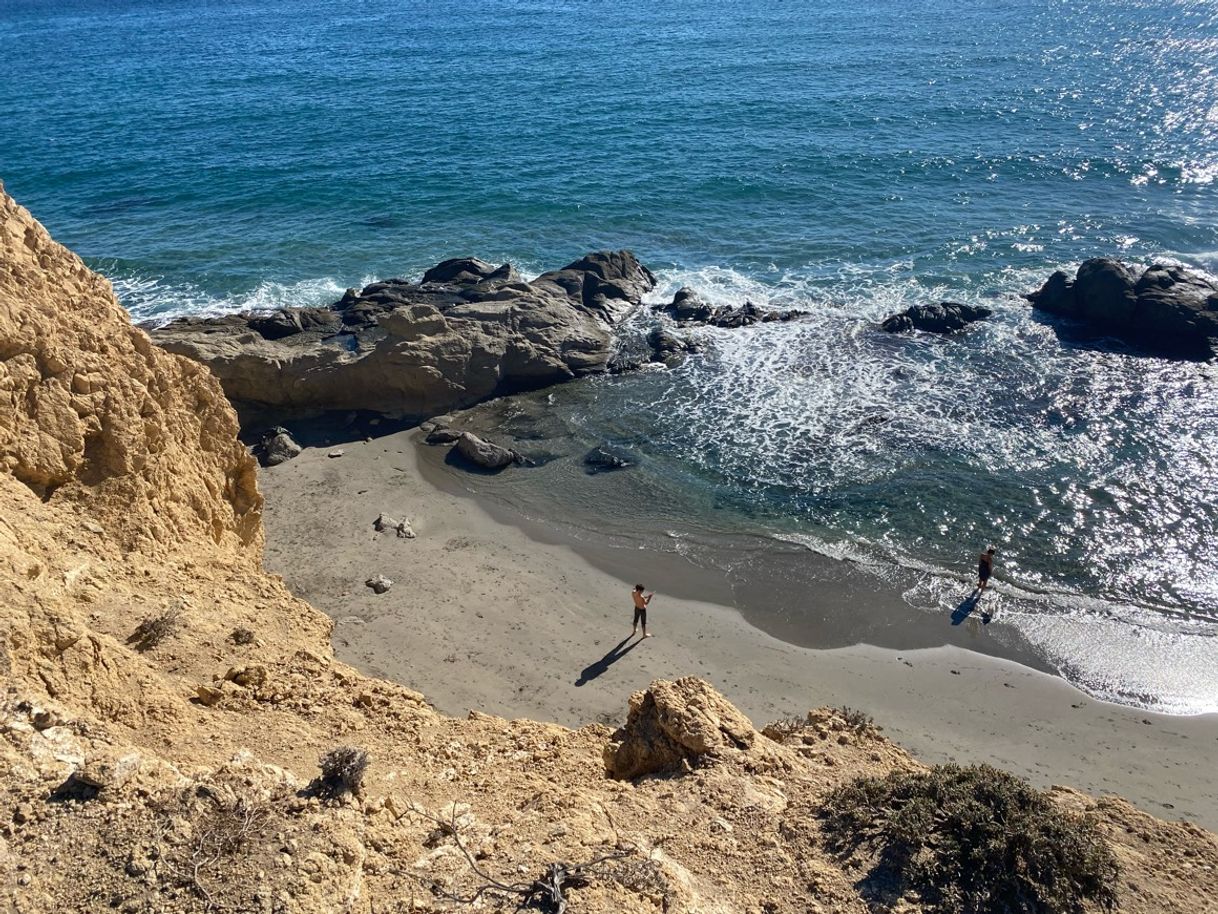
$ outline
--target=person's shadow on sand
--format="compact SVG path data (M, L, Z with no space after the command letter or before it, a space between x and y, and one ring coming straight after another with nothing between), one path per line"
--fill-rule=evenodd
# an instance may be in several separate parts
M575 686L580 687L597 678L606 672L612 664L618 661L637 646L642 640L631 642L634 636L631 635L621 641L600 659L586 667L575 682Z
M951 614L951 625L957 626L963 623L979 605L983 592L975 588L956 608ZM990 623L991 615L983 610L981 614L981 621L986 624Z

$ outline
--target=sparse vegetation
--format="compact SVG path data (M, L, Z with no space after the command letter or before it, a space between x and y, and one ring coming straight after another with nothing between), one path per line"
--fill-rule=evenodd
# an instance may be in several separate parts
M201 900L205 911L237 910L240 902L233 897L234 888L239 895L242 887L231 883L232 871L239 861L248 862L251 853L265 851L268 831L281 823L282 809L275 799L258 797L241 791L240 785L226 784L196 784L163 798L155 806L160 821L150 834L151 840L137 843L129 850L126 868L129 875L153 869L172 883L187 889Z
M542 866L540 876L528 882L508 882L489 874L481 857L476 857L465 844L459 831L455 805L447 819L432 815L417 806L414 811L437 826L425 846L434 847L450 836L479 884L469 895L456 893L433 881L424 880L434 894L465 906L482 906L487 895L514 901L516 909L535 908L554 914L565 914L571 899L568 894L574 889L585 888L596 882L618 884L630 891L655 900L667 911L671 889L663 872L653 859L641 857L634 846L618 846L582 864L551 862Z
M863 851L873 863L864 891L884 905L912 890L929 910L949 914L1079 914L1087 901L1107 911L1116 906L1117 862L1092 818L1070 814L1022 779L988 766L944 765L921 772L895 772L885 777L863 777L838 788L828 796L822 815L830 850L847 857Z
M879 728L871 717L864 712L845 707L826 710L822 709L809 712L808 717L790 717L771 722L763 728L762 734L775 742L784 743L801 734L810 733L815 729L823 735L830 731L837 733L847 732L859 735L870 733L878 733Z
M230 639L237 645L247 645L253 643L255 639L255 634L253 630L245 627L238 627L231 632Z
M846 707L835 709L844 721L848 730L859 734L878 729L872 717L863 711Z
M336 797L348 792L357 796L361 794L366 771L370 762L368 754L364 749L352 746L343 746L330 751L319 759L321 774L316 783L321 792Z
M173 605L156 615L147 618L141 622L127 639L127 643L133 644L137 651L144 652L154 648L176 633L181 625L181 605Z
M782 743L809 726L807 720L801 717L790 717L771 722L762 729L762 734L775 742Z

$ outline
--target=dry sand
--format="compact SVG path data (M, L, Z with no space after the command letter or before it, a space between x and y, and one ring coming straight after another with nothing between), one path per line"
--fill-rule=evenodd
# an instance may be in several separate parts
M694 674L710 681L760 724L826 704L866 709L890 736L927 762L987 762L1016 772L1043 786L1061 783L1097 794L1118 793L1164 819L1183 818L1218 831L1218 716L1172 717L1095 701L1057 677L954 646L900 652L863 645L824 651L791 646L751 626L733 608L658 594L651 609L653 638L625 643L631 624L629 584L596 568L567 546L537 541L518 528L496 520L474 500L434 486L422 475L415 433L403 432L341 446L342 457L328 457L333 449L312 447L288 464L261 472L261 485L266 496L267 569L282 575L292 590L335 618L334 642L340 658L374 675L395 679L425 693L438 709L455 715L474 709L508 717L527 717L571 724L620 721L629 694L655 679ZM411 521L417 539L373 531L373 521L381 513ZM381 573L395 582L388 594L376 595L364 582ZM831 587L816 600L835 598Z

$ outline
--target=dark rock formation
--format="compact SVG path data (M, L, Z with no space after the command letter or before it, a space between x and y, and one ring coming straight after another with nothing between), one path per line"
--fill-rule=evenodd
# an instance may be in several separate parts
M701 347L697 341L681 335L675 334L661 328L655 328L646 336L646 343L650 353L650 361L671 365L680 363L686 354L699 351Z
M793 320L808 313L798 310L766 310L749 301L738 307L724 306L714 308L702 300L697 292L687 287L683 287L676 292L672 302L657 309L682 325L693 323L732 329L762 323Z
M1095 258L1081 264L1073 279L1063 271L1054 272L1038 291L1024 295L1038 310L1080 321L1096 331L1122 339L1136 347L1167 357L1204 360L1213 358L1218 347L1218 285L1208 276L1181 266L1157 264L1145 269L1106 258Z
M606 445L593 448L584 456L585 471L590 475L627 468L634 465L636 461L631 456Z
M883 331L892 333L916 330L938 333L953 333L965 328L968 324L988 318L993 312L987 308L945 301L937 304L917 305L885 319L880 326Z
M262 466L269 467L278 465L294 458L302 452L302 448L292 437L288 430L282 427L274 427L266 432L258 444L254 446L253 453Z
M679 322L705 323L713 317L715 309L704 301L695 290L688 287L682 287L675 294L672 302L663 309L670 317Z
M423 417L466 406L503 393L534 388L605 370L612 350L612 327L635 308L656 280L629 251L592 253L562 268L525 283L509 265L497 267L469 258L446 261L429 270L418 284L395 278L350 291L328 308L287 309L270 314L245 314L206 319L183 318L150 333L163 348L208 364L231 400L250 414L309 414L358 409L405 417Z

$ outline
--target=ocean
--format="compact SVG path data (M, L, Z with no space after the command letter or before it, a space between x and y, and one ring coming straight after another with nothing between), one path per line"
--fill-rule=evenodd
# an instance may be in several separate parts
M1180 714L1218 710L1218 369L1065 338L1017 297L1056 270L1097 254L1218 269L1218 6L1182 0L785 3L426 2L7 0L0 8L0 179L56 236L109 278L136 320L325 302L378 277L413 276L447 256L474 255L536 274L595 249L629 247L661 277L656 302L688 283L712 300L808 308L809 319L711 335L714 345L676 370L583 382L553 391L536 447L564 456L498 490L521 510L605 519L607 534L655 544L731 533L838 557L874 572L900 574L907 604L934 622L958 604L981 547L999 547L996 626L1019 631L1051 667L1097 696ZM952 340L878 335L874 322L906 305L944 299L987 304L995 317ZM626 483L578 480L580 449L603 441L631 450L641 462Z

